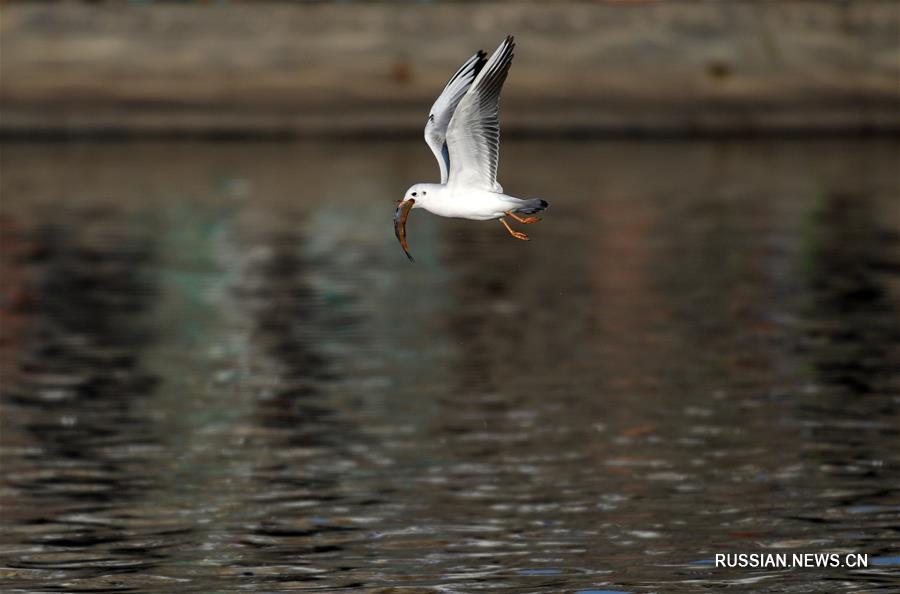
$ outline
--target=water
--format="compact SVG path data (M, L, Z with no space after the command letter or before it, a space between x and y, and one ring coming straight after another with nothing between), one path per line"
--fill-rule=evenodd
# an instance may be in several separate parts
M6 592L625 592L900 592L900 206L895 142L505 142L500 177L509 192L547 198L553 205L527 244L510 238L499 224L443 220L416 210L408 223L415 264L408 263L392 234L391 213L406 186L436 176L436 166L421 142L37 144L3 146L2 203L2 518L0 580ZM824 552L869 554L869 569L725 569L712 566L715 553Z

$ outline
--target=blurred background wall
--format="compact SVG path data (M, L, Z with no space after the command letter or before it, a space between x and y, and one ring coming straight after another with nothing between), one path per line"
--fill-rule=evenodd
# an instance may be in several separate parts
M506 133L573 134L610 133L679 134L733 132L900 132L900 3L891 0L809 1L788 0L779 2L184 2L7 2L0 4L0 132L5 136L131 135L248 136L359 135L419 135L430 104L459 64L477 49L492 50L507 32L517 36L517 58L504 94L503 122Z

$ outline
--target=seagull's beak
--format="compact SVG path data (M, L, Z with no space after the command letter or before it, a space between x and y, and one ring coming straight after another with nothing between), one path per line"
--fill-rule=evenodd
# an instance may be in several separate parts
M408 258L411 262L415 261L410 253L406 237L406 224L409 213L415 202L414 198L409 200L401 201L398 205L394 215L394 222L395 234Z

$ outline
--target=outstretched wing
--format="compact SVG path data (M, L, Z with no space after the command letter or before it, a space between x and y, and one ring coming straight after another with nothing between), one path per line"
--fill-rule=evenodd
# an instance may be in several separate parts
M450 168L448 151L445 141L447 129L456 108L459 103L486 62L486 54L480 49L476 54L469 58L447 83L443 91L431 108L424 132L425 139L438 161L441 172L441 183L447 183Z
M481 70L455 110L448 127L446 136L450 159L449 183L494 191L503 191L496 179L499 157L500 130L499 123L499 99L502 86L507 76L514 54L514 39L509 35L500 45Z

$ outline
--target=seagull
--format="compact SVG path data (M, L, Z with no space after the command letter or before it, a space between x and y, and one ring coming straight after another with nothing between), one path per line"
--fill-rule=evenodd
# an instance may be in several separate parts
M498 219L513 238L529 241L527 234L511 228L506 216L522 224L536 223L542 219L531 215L544 211L550 205L543 199L522 199L507 195L496 179L499 159L499 106L500 92L512 62L515 45L512 35L507 37L489 58L480 50L465 62L450 79L432 107L424 131L425 140L437 159L441 175L441 183L417 183L410 187L398 205L394 215L395 234L410 261L414 261L406 240L406 221L412 209L421 208L440 216L482 221Z

